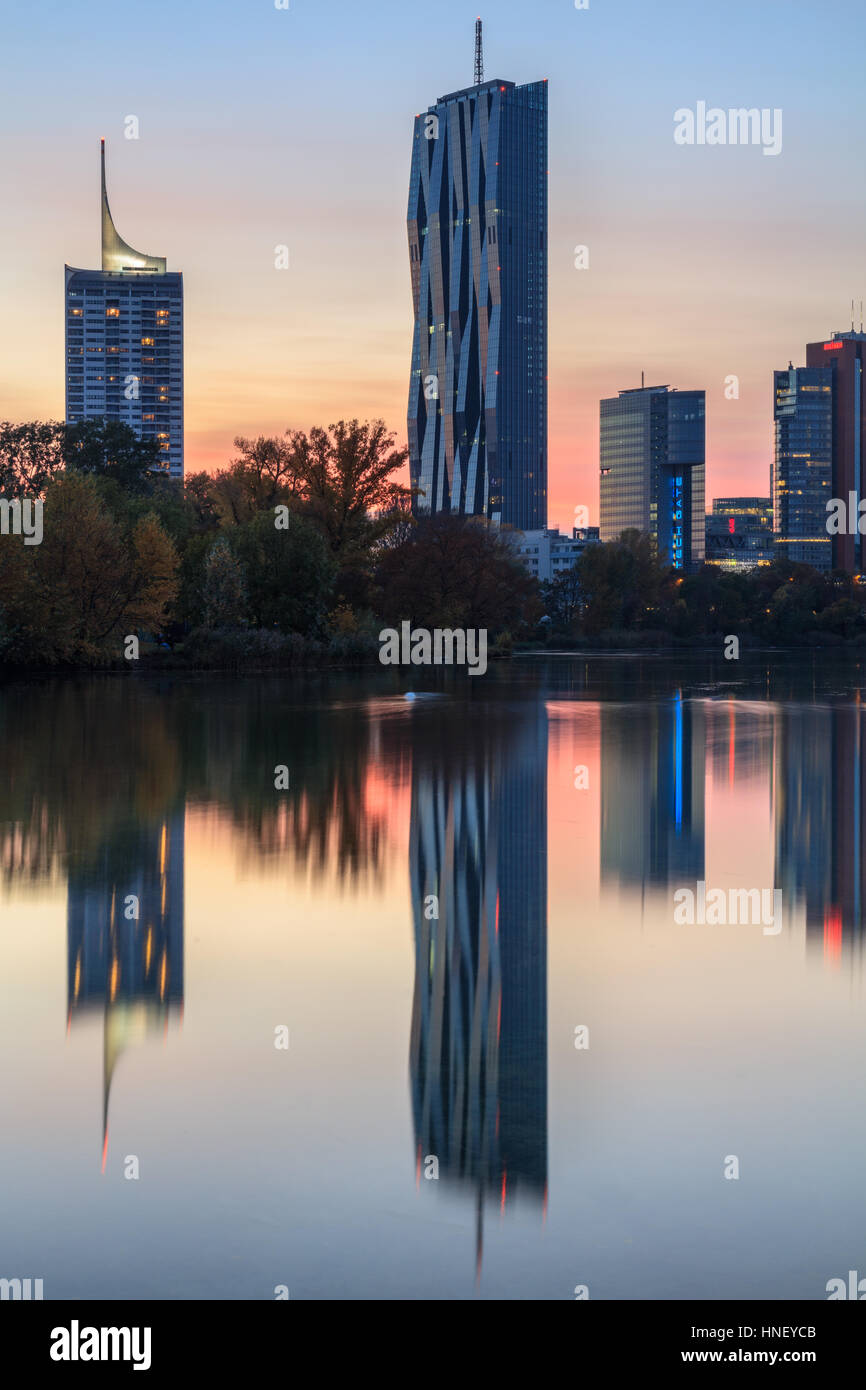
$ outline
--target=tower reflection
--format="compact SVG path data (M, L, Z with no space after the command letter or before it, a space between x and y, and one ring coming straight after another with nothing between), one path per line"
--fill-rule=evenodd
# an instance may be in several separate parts
M705 727L703 710L677 693L673 699L648 705L601 706L601 808L600 853L602 884L617 883L625 887L664 888L672 884L693 882L704 877L705 851Z
M110 1091L115 1070L124 1050L167 1026L172 1013L182 1011L184 982L184 814L182 810L158 824L131 823L117 833L88 867L70 874L67 902L68 973L68 1028L78 1019L102 1011L104 1044L102 1168L104 1172L108 1147Z
M776 880L790 905L805 909L807 940L821 949L827 962L837 963L846 949L862 953L866 894L866 857L863 850L866 833L866 742L861 705L857 703L822 707L780 706L775 727L773 773L774 777Z
M435 1158L440 1180L474 1190L477 1270L482 1269L484 1209L493 1201L501 1208L524 1195L539 1205L547 1199L547 715L542 703L518 713L488 707L455 713L422 711L413 745L410 844L410 872L416 959L410 1064L418 1175L428 1174Z

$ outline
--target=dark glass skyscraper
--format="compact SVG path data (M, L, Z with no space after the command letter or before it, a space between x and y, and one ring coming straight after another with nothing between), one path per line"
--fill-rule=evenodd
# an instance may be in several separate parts
M446 95L415 118L408 215L408 239L415 321L408 413L411 482L422 491L415 508L482 516L526 531L546 527L547 506L547 82L520 85L497 79Z
M774 537L777 551L787 561L809 564L819 570L829 571L832 567L831 540L827 530L827 503L832 496L833 424L833 375L829 366L794 368L790 365L787 370L774 372L774 403L775 445L773 471L773 497Z
M101 146L101 195L102 269L98 271L65 267L66 324L66 420L71 424L99 416L126 424L141 438L156 440L165 473L182 479L184 467L183 370L183 275L166 271L166 259L137 252L118 236L107 201L104 140Z
M808 344L806 361L809 368L830 368L833 386L832 497L844 500L848 507L853 493L858 503L864 497L863 460L866 449L866 407L863 376L866 363L866 335L862 331L835 332L830 340ZM832 565L850 572L862 572L866 566L866 537L860 534L854 520L852 529L832 535Z
M678 391L664 385L620 391L618 397L600 401L600 541L616 540L626 528L649 533L656 540L659 552L678 570L698 568L705 558L705 391Z

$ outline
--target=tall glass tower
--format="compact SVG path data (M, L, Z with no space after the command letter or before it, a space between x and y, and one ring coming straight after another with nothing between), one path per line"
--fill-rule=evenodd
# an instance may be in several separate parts
M676 391L665 385L625 390L600 402L600 541L617 540L624 529L648 532L656 540L659 552L676 569L693 570L704 562L705 550L705 391Z
M544 529L547 514L547 81L519 86L499 78L484 83L479 31L474 86L444 96L415 118L408 213L408 240L415 322L408 413L411 484L422 491L415 503L417 511L472 514L524 530Z
M775 543L777 552L784 560L808 564L821 571L830 571L833 565L832 544L827 528L827 503L831 497L833 481L833 371L828 365L774 371L774 421L775 443L772 475Z
M127 424L139 437L156 439L164 473L182 480L184 468L183 375L183 274L166 270L166 259L134 251L117 233L108 204L105 173L105 147L101 141L101 198L102 270L65 269L66 325L66 419L71 425L85 419L102 417Z

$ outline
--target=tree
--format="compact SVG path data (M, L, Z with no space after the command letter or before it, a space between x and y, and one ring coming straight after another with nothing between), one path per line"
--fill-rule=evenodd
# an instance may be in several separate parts
M393 474L407 462L408 449L395 449L395 438L380 419L362 424L355 419L335 423L326 430L313 427L308 436L299 430L292 435L292 466L299 480L298 496L304 501L304 511L320 525L343 572L368 568L373 548L402 518L396 507L400 500L411 495L411 490L394 479Z
M24 547L19 536L0 537L0 603L8 633L13 632L5 658L11 661L45 663L100 660L121 654L121 638L132 630L159 631L176 590L177 556L173 545L154 515L141 517L131 529L122 528L102 499L96 479L74 473L60 476L47 489L44 506L44 536L40 546Z
M247 579L248 607L252 622L259 627L277 627L284 633L296 632L305 635L316 635L322 628L330 603L336 570L336 563L322 534L311 522L300 516L291 515L288 529L276 529L273 512L263 512L231 534L232 549L243 565Z
M155 480L153 470L161 469L163 460L155 439L138 437L130 427L118 421L101 418L90 418L64 428L63 455L67 468L101 477L114 479L121 487L130 492L149 491Z
M579 579L585 597L584 626L587 635L596 635L608 629L635 627L652 627L659 619L659 606L664 582L670 571L660 562L652 538L635 530L625 530L619 540L586 547L578 562Z
M0 421L0 496L37 499L43 496L48 485L64 468L63 444L66 427L60 423L35 421L21 424Z
M546 613L550 617L554 630L571 633L579 616L582 592L579 573L576 564L568 569L560 572L542 586Z
M209 628L238 627L245 621L247 609L247 592L246 577L243 564L233 552L224 536L219 536L210 548L204 566L202 601L204 625Z
M507 538L484 521L443 513L420 518L406 542L382 552L377 572L377 611L392 626L405 619L424 627L484 627L495 633L532 621L539 616L538 585L517 556Z

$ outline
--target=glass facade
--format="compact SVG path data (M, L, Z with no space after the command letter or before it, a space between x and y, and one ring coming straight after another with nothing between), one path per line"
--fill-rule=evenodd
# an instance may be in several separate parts
M832 568L831 539L827 530L827 503L832 495L833 429L833 371L828 367L791 368L774 372L774 416L775 444L773 474L774 536L777 554L792 562L805 563L827 572Z
M617 539L624 530L633 529L652 534L660 553L677 569L694 569L703 562L705 550L705 393L701 391L676 391L665 385L621 391L617 397L600 401L600 534L602 542Z
M157 440L162 471L174 478L184 478L183 355L183 276L177 272L166 272L164 259L137 252L118 236L108 207L103 144L102 153L102 270L86 270L65 266L65 353L66 419L69 424L101 417L128 425L138 437Z
M421 490L416 509L478 515L524 530L545 528L547 507L547 83L520 85L498 79L442 97L415 121L407 225L415 322L408 413L411 483Z
M846 502L854 516L864 495L862 462L866 448L866 410L864 406L863 378L866 361L866 334L852 330L833 333L831 339L806 344L806 368L826 368L832 372L833 423L831 496ZM853 530L842 529L831 536L832 567L843 569L851 573L862 573L866 567L866 536L861 535L855 526ZM851 507L851 493L855 501Z
M706 561L727 570L746 570L770 564L774 557L773 514L769 497L735 497L714 499L712 513L706 517Z

